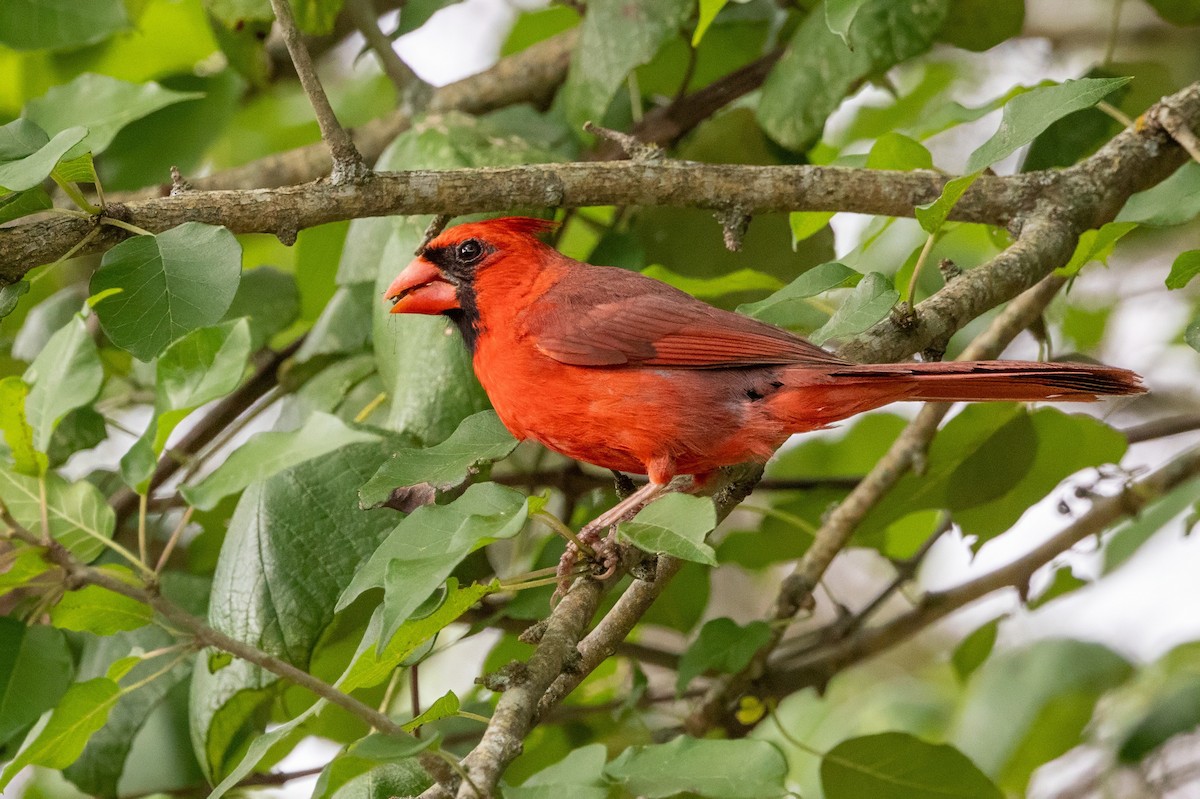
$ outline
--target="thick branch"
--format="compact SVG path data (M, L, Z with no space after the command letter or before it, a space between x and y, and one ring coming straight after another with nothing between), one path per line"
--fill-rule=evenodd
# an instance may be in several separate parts
M293 231L344 219L394 214L464 214L515 208L608 205L676 206L719 210L733 208L744 214L794 210L845 211L894 216L912 216L915 206L936 199L948 176L928 171L904 172L829 167L716 165L669 161L650 163L614 162L534 165L520 167L385 173L362 185L340 186L321 181L271 190L195 192L108 208L107 214L156 233L190 220L222 225L237 233ZM979 179L953 209L951 219L1001 225L1020 224L1040 206L1062 223L1054 249L1070 251L1079 232L1111 220L1130 195L1167 177L1186 159L1186 153L1158 128L1124 131L1095 155L1070 169ZM859 360L869 349L877 359L895 360L942 340L988 307L1014 296L1043 276L1033 250L1018 247L988 270L976 270L926 302L911 330L892 323L881 323L846 352ZM93 227L90 219L58 217L0 230L0 283L13 282L35 265L52 261L80 240ZM1194 124L1200 119L1200 83L1170 98L1173 110ZM107 225L79 254L107 249L129 234ZM985 294L977 291L982 283L993 284Z
M867 628L846 639L787 656L782 662L770 666L759 687L771 695L782 695L809 686L822 684L834 673L903 641L952 612L998 590L1025 585L1033 574L1056 556L1088 537L1099 534L1119 520L1136 515L1148 504L1200 473L1200 448L1193 448L1142 479L1128 484L1117 494L1095 498L1090 509L1067 527L1025 555L1005 566L950 589L927 593L915 608L877 627Z

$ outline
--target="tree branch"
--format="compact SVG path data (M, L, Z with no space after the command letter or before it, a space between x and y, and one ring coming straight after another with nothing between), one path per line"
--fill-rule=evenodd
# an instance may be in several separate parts
M954 611L998 590L1025 585L1033 574L1056 556L1088 537L1101 533L1115 522L1138 514L1144 507L1200 473L1200 447L1185 452L1142 479L1128 483L1117 494L1095 498L1090 509L1064 529L1023 556L1005 566L950 589L927 593L915 608L877 627L866 628L845 639L787 655L778 663L771 664L758 687L769 695L784 695L808 686L823 684L834 673L895 645Z
M345 9L358 31L362 34L368 45L378 58L384 71L399 93L404 111L410 115L420 108L414 108L424 103L414 101L423 96L427 102L433 88L423 81L406 65L393 48L391 40L380 30L378 14L372 0L346 0Z
M233 655L306 689L368 723L372 727L390 735L406 735L401 726L386 715L305 671L258 648L233 638L215 629L159 593L154 586L144 588L129 584L111 573L90 567L79 560L56 540L43 541L15 521L5 508L0 505L0 517L16 537L28 544L43 549L47 559L63 570L68 585L73 588L95 585L147 605L176 628L185 632L200 646L214 648ZM424 752L420 763L438 778L445 778L445 762Z
M195 192L107 207L105 215L157 233L190 220L225 226L236 233L292 231L345 219L394 214L462 214L522 207L577 207L595 205L663 205L724 210L733 208L746 215L774 211L844 211L893 216L912 216L916 205L935 200L949 177L932 171L896 172L839 167L718 165L669 161L544 164L506 168L378 173L369 181L351 188L320 182L267 190ZM1159 127L1126 130L1090 158L1068 169L979 179L956 205L950 219L1018 227L1037 215L1066 223L1048 228L1059 235L1057 242L1041 242L1069 255L1079 232L1111 220L1130 195L1163 180L1186 159L1186 153ZM988 268L973 270L922 305L924 310L911 329L891 323L879 325L847 350L848 357L861 360L868 351L881 360L896 360L946 337L989 307L990 297L1011 298L1041 277L1036 249L1024 246L1011 249ZM0 231L0 284L16 282L33 266L55 260L93 228L91 219L57 216ZM1200 119L1199 82L1164 101L1193 125ZM128 236L127 232L106 225L79 253L102 251ZM991 282L992 289L980 293L980 284Z
M369 174L369 170L345 129L341 125L317 76L314 64L296 24L289 0L270 0L281 34L297 72L299 80L313 107L323 140L329 149L332 160L331 182L336 185L359 180Z

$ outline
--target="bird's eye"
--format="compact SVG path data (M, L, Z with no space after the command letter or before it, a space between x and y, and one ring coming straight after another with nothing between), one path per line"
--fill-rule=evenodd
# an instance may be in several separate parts
M469 239L458 245L456 253L458 259L461 263L468 264L472 263L480 259L483 254L483 246L477 239Z

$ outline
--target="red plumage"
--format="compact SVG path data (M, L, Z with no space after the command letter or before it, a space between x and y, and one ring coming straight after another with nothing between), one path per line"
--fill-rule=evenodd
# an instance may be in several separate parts
M472 353L475 371L502 422L519 439L531 438L569 457L619 471L648 474L652 483L665 483L678 474L695 475L700 482L720 466L767 458L793 433L821 428L839 420L898 400L1036 400L1091 401L1102 395L1142 393L1139 376L1127 370L1086 364L1023 362L953 362L862 365L848 362L785 330L706 304L662 282L622 269L589 265L565 257L535 237L553 226L542 219L511 218L459 225L440 235L403 271L386 293L395 313L444 313L457 322Z

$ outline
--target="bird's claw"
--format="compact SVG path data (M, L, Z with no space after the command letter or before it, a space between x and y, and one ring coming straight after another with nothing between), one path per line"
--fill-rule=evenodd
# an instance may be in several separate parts
M591 548L591 554L586 557L591 562L591 576L600 581L608 580L616 574L621 562L621 554L616 539L616 525L612 526L607 536L602 537L594 526L589 525L580 532L578 538L579 542ZM568 543L557 568L558 585L550 600L553 607L568 591L576 575L576 566L582 556L579 548L573 541Z

